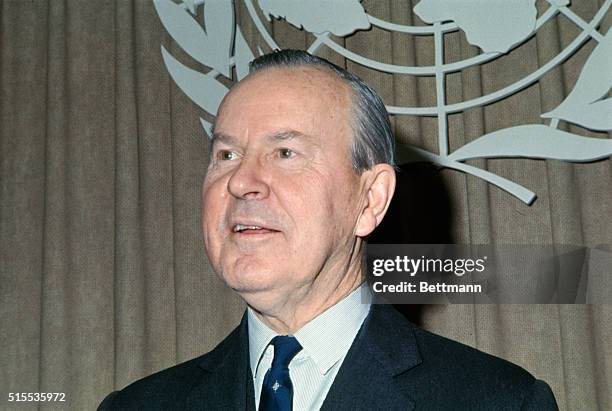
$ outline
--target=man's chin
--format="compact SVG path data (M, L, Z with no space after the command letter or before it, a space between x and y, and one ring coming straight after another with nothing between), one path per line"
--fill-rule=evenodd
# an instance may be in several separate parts
M249 270L248 272L227 274L228 273L221 274L221 279L234 291L240 295L244 295L259 294L269 292L277 287L282 282L281 278L275 281L273 276L268 273L263 273L257 270Z
M245 301L251 307L258 311L267 311L267 307L277 305L279 295L282 295L282 285L283 281L279 278L276 282L273 278L253 275L248 276L241 276L238 278L224 278L225 283Z

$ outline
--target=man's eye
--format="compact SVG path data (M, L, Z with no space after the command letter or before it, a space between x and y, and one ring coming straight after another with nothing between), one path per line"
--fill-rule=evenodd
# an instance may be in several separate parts
M228 150L220 150L217 155L217 158L220 160L233 160L237 158L238 157L236 153L232 151Z
M282 148L278 150L279 156L279 157L285 159L292 158L295 154L296 153L292 150L287 148Z

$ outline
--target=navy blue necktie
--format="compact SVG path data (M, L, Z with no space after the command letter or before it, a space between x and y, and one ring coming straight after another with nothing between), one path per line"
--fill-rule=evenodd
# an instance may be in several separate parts
M259 406L259 411L292 411L293 388L288 369L289 364L293 358L302 348L298 341L294 337L286 336L277 336L270 342L274 347L274 355L271 367L265 375L262 387Z

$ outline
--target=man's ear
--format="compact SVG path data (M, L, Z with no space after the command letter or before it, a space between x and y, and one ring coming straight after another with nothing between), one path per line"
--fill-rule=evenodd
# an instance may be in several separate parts
M388 208L394 193L396 182L395 170L390 164L377 164L365 172L362 178L366 178L365 188L366 192L366 205L358 220L355 234L360 237L366 237L380 224Z

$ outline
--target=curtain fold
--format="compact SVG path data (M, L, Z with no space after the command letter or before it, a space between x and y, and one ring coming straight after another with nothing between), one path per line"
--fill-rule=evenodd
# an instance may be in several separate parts
M161 58L160 44L191 67L198 67L166 33L150 0L85 2L81 0L1 0L0 5L0 263L0 409L37 409L37 404L16 405L6 402L9 392L65 392L67 403L41 404L41 408L94 409L105 394L139 378L211 350L239 321L245 305L216 277L205 257L201 229L201 186L207 166L209 144L198 119L206 116L171 81ZM571 244L589 247L612 246L612 176L610 159L584 164L527 159L477 160L466 161L530 188L539 196L531 206L476 177L452 170L437 172L448 193L452 241L467 244ZM561 409L612 409L612 310L609 305L432 305L419 308L419 322L425 328L518 363L552 386ZM540 114L556 107L570 92L595 42L591 40L566 62L523 91L498 102L448 116L451 151L491 131L519 124L541 124ZM565 17L556 17L518 49L491 62L448 75L446 87L449 103L473 99L504 87L542 66L570 43L580 31ZM375 30L333 40L353 51L382 62L409 65L431 65L434 61L432 38ZM388 104L399 106L431 106L437 104L433 78L383 74L348 61L323 46L318 54L348 68L372 84ZM437 119L396 115L392 120L398 141L438 152ZM410 13L417 1L363 0L368 13L397 23L422 24ZM263 22L283 47L308 48L315 38L281 21ZM457 61L478 55L478 49L466 43L464 33L454 32L445 37L445 60ZM237 20L249 45L261 39L241 0L236 2ZM570 9L588 22L604 1L574 1ZM561 122L559 128L600 139L610 137ZM612 20L609 12L598 31L606 34ZM548 5L538 0L540 12Z

